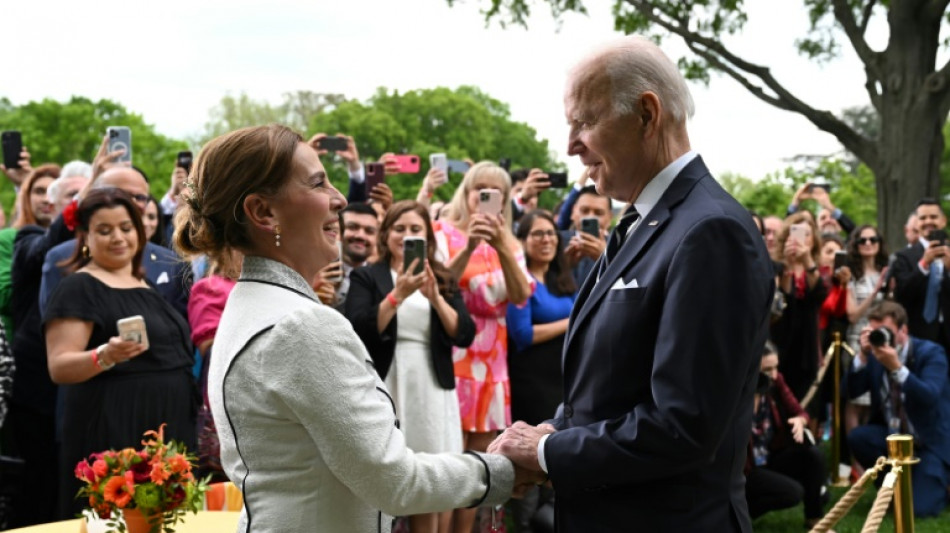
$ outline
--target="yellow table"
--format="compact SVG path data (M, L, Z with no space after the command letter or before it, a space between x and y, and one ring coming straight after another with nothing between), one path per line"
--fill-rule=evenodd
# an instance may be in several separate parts
M199 511L197 515L189 514L185 515L184 520L175 527L176 533L236 533L240 512L212 511ZM81 519L74 519L65 521L51 523L10 530L6 533L79 533L81 529Z

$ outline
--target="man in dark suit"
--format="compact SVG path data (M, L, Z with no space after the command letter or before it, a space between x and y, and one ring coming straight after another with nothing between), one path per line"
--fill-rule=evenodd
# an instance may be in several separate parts
M564 400L551 423L533 427L519 421L495 441L489 450L504 453L522 467L545 470L556 490L556 527L563 532L610 531L686 531L751 532L751 524L745 499L743 470L751 427L753 394L766 335L774 282L765 244L749 213L720 187L697 154L691 151L685 123L693 108L687 86L674 64L649 40L629 36L596 51L572 70L564 100L570 128L568 152L580 156L600 193L631 204L608 240L607 248L580 290L570 321L563 354Z
M851 399L870 391L871 403L869 423L854 429L848 434L848 443L856 459L866 468L872 467L878 457L887 456L886 436L896 433L912 434L915 445L914 453L921 461L911 468L914 512L916 516L937 516L948 504L947 486L950 482L950 388L947 375L948 365L944 349L938 344L908 335L906 311L896 302L882 301L869 311L869 326L863 330L860 339L861 351L855 359L847 377L847 390ZM874 337L871 332L883 327L890 333L889 338L878 333Z
M945 230L947 220L939 203L935 199L924 198L917 203L916 212L920 239L911 246L900 250L895 254L890 274L896 282L894 297L906 310L910 335L939 343L946 351L950 345L950 271L950 249L945 240L931 240L932 232Z

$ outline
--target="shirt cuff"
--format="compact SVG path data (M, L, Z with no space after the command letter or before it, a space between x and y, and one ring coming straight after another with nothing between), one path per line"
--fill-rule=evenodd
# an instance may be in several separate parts
M544 445L546 441L550 434L546 434L539 439L537 451L537 456L540 467L547 475L548 471L544 455Z
M899 369L890 373L892 380L902 385L903 385L910 373L909 370L906 366L901 366Z
M861 357L859 356L855 356L853 360L853 362L852 367L854 371L859 371L863 369L866 365L866 363L862 362Z
M836 208L831 212L832 218L839 221L843 213L842 212L840 208Z
M360 184L362 184L365 180L364 166L361 162L358 169L354 171L348 170L350 180Z
M790 214L794 213L798 211L799 207L798 205L790 204L789 205L787 209L787 213Z
M920 260L917 265L920 271L925 275L929 276L929 269L925 269L923 265L923 260Z
M166 192L160 202L160 205L164 214L169 215L174 214L177 208L177 202L171 197L169 192Z

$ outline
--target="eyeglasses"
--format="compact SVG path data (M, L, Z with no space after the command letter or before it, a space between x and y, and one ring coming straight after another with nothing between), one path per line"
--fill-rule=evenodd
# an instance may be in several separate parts
M557 237L557 232L553 230L536 230L531 232L527 235L531 238L535 239L540 240L546 237L553 239Z
M870 244L876 244L880 242L880 238L876 236L872 237L864 237L856 239L857 244L861 245Z
M133 194L131 196L134 201L140 204L147 204L149 200L149 196L145 194Z

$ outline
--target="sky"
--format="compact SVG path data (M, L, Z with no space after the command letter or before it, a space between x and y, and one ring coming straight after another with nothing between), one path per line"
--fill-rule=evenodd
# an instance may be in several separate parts
M283 93L301 90L341 94L363 101L381 86L402 91L473 84L510 107L512 118L535 128L573 175L581 173L580 162L566 154L567 127L562 106L565 73L587 50L614 36L609 0L587 0L589 15L568 14L558 24L542 4L533 12L527 29L486 24L480 12L489 0L457 0L453 8L444 0L268 0L174 0L109 3L88 0L0 2L0 20L18 22L3 24L4 74L0 76L0 94L16 104L48 98L64 101L72 95L111 99L140 114L161 133L181 139L201 132L210 110L224 95L246 93L253 99L279 103ZM689 126L691 142L715 174L736 173L755 179L786 167L795 154L833 154L842 149L835 139L796 114L780 111L760 101L731 79L715 73L709 86L690 84L697 111ZM801 99L815 107L836 112L845 107L867 105L862 67L846 46L843 59L821 67L794 53L794 42L807 28L807 18L800 1L746 0L749 19L746 30L726 41L742 58L771 67L773 74ZM662 46L674 60L686 50L684 44L671 38Z

